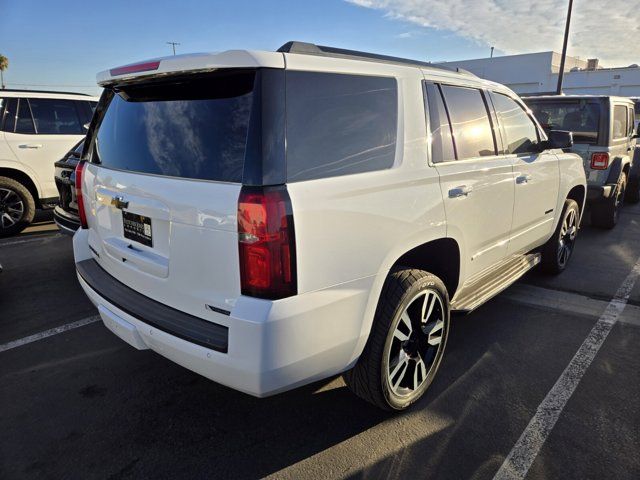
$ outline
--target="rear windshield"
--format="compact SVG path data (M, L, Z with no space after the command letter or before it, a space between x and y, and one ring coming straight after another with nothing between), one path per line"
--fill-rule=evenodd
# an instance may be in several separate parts
M136 172L186 178L241 183L252 102L255 71L236 71L230 73L151 84L123 87L115 92L100 124L93 147L92 161L111 168Z
M577 143L597 144L599 140L600 122L600 115L601 111L599 103L582 100L567 102L557 102L541 101L537 102L528 98L526 102L543 128L546 130L564 130L573 132L574 141Z

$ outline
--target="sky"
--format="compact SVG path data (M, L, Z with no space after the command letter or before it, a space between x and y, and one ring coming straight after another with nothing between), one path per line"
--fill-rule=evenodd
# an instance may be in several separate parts
M5 76L6 87L76 91L96 95L100 90L95 84L95 73L112 67L172 53L168 41L178 41L177 53L221 51L228 49L251 49L274 50L291 39L435 62L487 57L491 46L496 46L495 55L561 50L567 0L324 0L320 1L178 0L173 1L123 0L96 1L88 0L0 0L0 54L8 57L10 64ZM575 0L569 54L583 57L598 57L604 66L623 66L640 62L640 12L634 0L619 0L601 0Z

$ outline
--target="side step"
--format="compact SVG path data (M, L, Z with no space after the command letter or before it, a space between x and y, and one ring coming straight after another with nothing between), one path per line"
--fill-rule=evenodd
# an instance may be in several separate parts
M451 303L451 310L465 312L470 312L496 295L508 287L524 275L528 271L540 263L542 256L538 253L530 253L532 254L521 255L511 258L498 268L492 270L482 277L467 286L464 286L455 296Z

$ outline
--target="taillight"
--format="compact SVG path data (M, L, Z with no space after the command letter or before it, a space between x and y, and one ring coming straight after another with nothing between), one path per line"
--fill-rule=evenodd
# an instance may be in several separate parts
M605 152L597 152L592 154L591 159L591 169L600 170L606 170L609 165L609 154Z
M86 161L80 161L77 165L75 171L75 184L76 200L78 208L78 214L80 219L81 227L85 229L89 227L88 226L86 214L82 192L83 174L86 167Z
M290 198L285 187L252 187L244 186L241 190L238 203L238 224L241 291L243 295L269 299L277 299L295 295L297 290L294 227Z

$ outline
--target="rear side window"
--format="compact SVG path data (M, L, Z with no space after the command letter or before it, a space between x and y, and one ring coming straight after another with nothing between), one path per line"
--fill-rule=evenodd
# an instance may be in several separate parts
M25 99L20 99L18 105L18 112L16 124L15 129L15 133L28 134L35 134L34 124L29 105L28 101Z
M231 73L127 87L115 93L102 119L93 145L92 160L106 167L143 173L197 179L231 182L241 182L252 103L252 95L255 71L243 71Z
M75 101L69 100L31 98L29 102L38 134L50 134L59 135L72 134L76 135L84 133L76 108Z
M501 125L504 130L506 137L505 145L506 153L517 154L537 152L536 145L538 141L538 134L537 129L533 121L521 106L511 98L506 95L498 93L493 93L491 97Z
M634 129L635 118L634 115L634 110L635 109L632 108L628 109L628 134L629 136L633 135Z
M0 127L2 127L2 130L8 132L13 132L14 130L16 118L17 108L18 99L14 98L9 98L4 100L5 106L3 113L3 117L0 123Z
M396 148L398 97L396 80L392 78L325 73L288 71L286 75L286 136L287 140L286 167L288 181L300 181L387 169L393 166Z
M443 85L442 89L452 126L456 150L459 160L469 158L496 155L495 146L491 124L482 93L479 89Z
M433 163L437 163L455 160L456 159L450 124L439 86L434 84L427 84L426 87L429 117L429 123L431 135L431 158Z
M627 137L627 121L628 117L627 112L627 107L620 105L614 106L613 125L612 124L613 132L613 139L619 139Z

